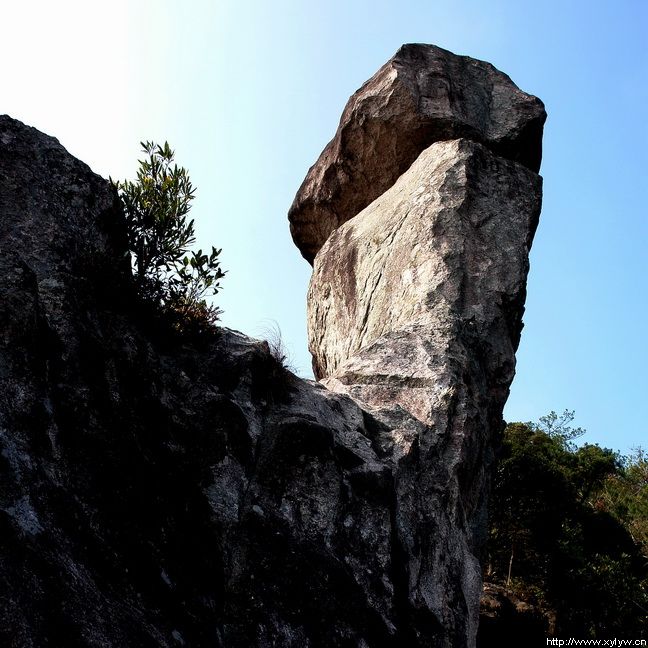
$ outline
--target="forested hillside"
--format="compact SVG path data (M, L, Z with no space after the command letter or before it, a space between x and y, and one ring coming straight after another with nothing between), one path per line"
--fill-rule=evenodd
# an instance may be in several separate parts
M489 541L484 565L486 582L504 586L508 593L541 609L557 636L604 637L645 637L648 630L648 458L643 450L637 449L628 456L588 443L577 446L573 441L585 431L570 426L574 413L566 411L560 416L552 412L537 423L510 423L503 434L500 459L493 483Z

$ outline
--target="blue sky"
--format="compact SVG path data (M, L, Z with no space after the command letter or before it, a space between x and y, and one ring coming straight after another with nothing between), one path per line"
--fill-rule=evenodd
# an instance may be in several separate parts
M194 209L200 245L221 247L227 274L216 302L224 309L223 324L257 337L277 322L298 373L309 376L310 359L306 348L305 297L310 268L291 242L285 214L304 175L334 133L346 99L406 42L426 42L491 62L526 91L541 97L548 109L542 172L545 182L544 208L532 254L525 322L516 377L505 413L507 420L534 420L550 410L576 409L576 424L589 430L585 440L627 452L631 446L646 445L648 347L645 334L648 309L646 281L648 130L646 124L648 100L648 3L641 1L417 1L239 2L116 0L110 3L71 0L54 3L29 0L3 8L3 81L0 85L0 110L53 135L102 176L133 177L141 139L169 140L198 189Z

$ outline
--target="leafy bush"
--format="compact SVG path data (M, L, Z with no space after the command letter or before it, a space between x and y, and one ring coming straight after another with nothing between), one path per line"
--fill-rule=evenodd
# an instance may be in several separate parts
M174 164L174 152L166 141L163 147L147 141L141 143L146 159L140 161L136 181L125 181L114 183L120 196L126 219L133 273L139 295L146 301L161 307L175 328L182 330L212 326L218 319L221 310L207 303L206 298L217 294L221 287L220 282L224 275L218 258L222 250L212 247L210 254L188 250L195 241L194 221L187 218L195 192L186 170Z

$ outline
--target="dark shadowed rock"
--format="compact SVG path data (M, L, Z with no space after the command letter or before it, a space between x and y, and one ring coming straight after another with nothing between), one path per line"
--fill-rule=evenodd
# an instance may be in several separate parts
M534 171L540 167L542 130L546 115L541 100L523 92L505 75L488 63L464 56L458 56L433 45L409 44L401 47L394 57L389 61L350 98L343 112L337 132L308 173L297 194L289 213L291 233L303 256L311 262L332 231L351 218L388 189L407 169L424 149L437 141L464 138L483 144L499 156L518 162Z
M227 330L196 348L144 321L131 291L122 220L115 193L108 184L64 151L57 141L4 116L0 120L0 532L0 645L17 646L280 646L390 645L398 638L399 603L392 579L398 571L392 544L393 515L391 469L370 418L352 400L291 376L270 355L268 346Z

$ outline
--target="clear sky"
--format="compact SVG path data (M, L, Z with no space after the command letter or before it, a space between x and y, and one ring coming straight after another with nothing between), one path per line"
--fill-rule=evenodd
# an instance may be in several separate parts
M140 139L168 140L198 188L194 209L200 245L223 247L222 262L228 272L216 302L224 309L223 324L257 337L278 323L298 374L310 376L310 359L306 348L305 297L310 269L290 240L286 213L306 172L335 131L343 107L349 96L406 42L426 42L494 63L524 90L540 97L548 108L542 171L545 181L544 208L532 254L524 332L518 356L518 369L505 415L508 420L535 420L550 410L576 409L576 424L589 430L585 440L626 452L634 445L648 445L647 253L648 157L648 3L643 0L536 1L394 0L262 1L76 0L2 2L0 110L54 136L101 175L122 178L135 175Z

